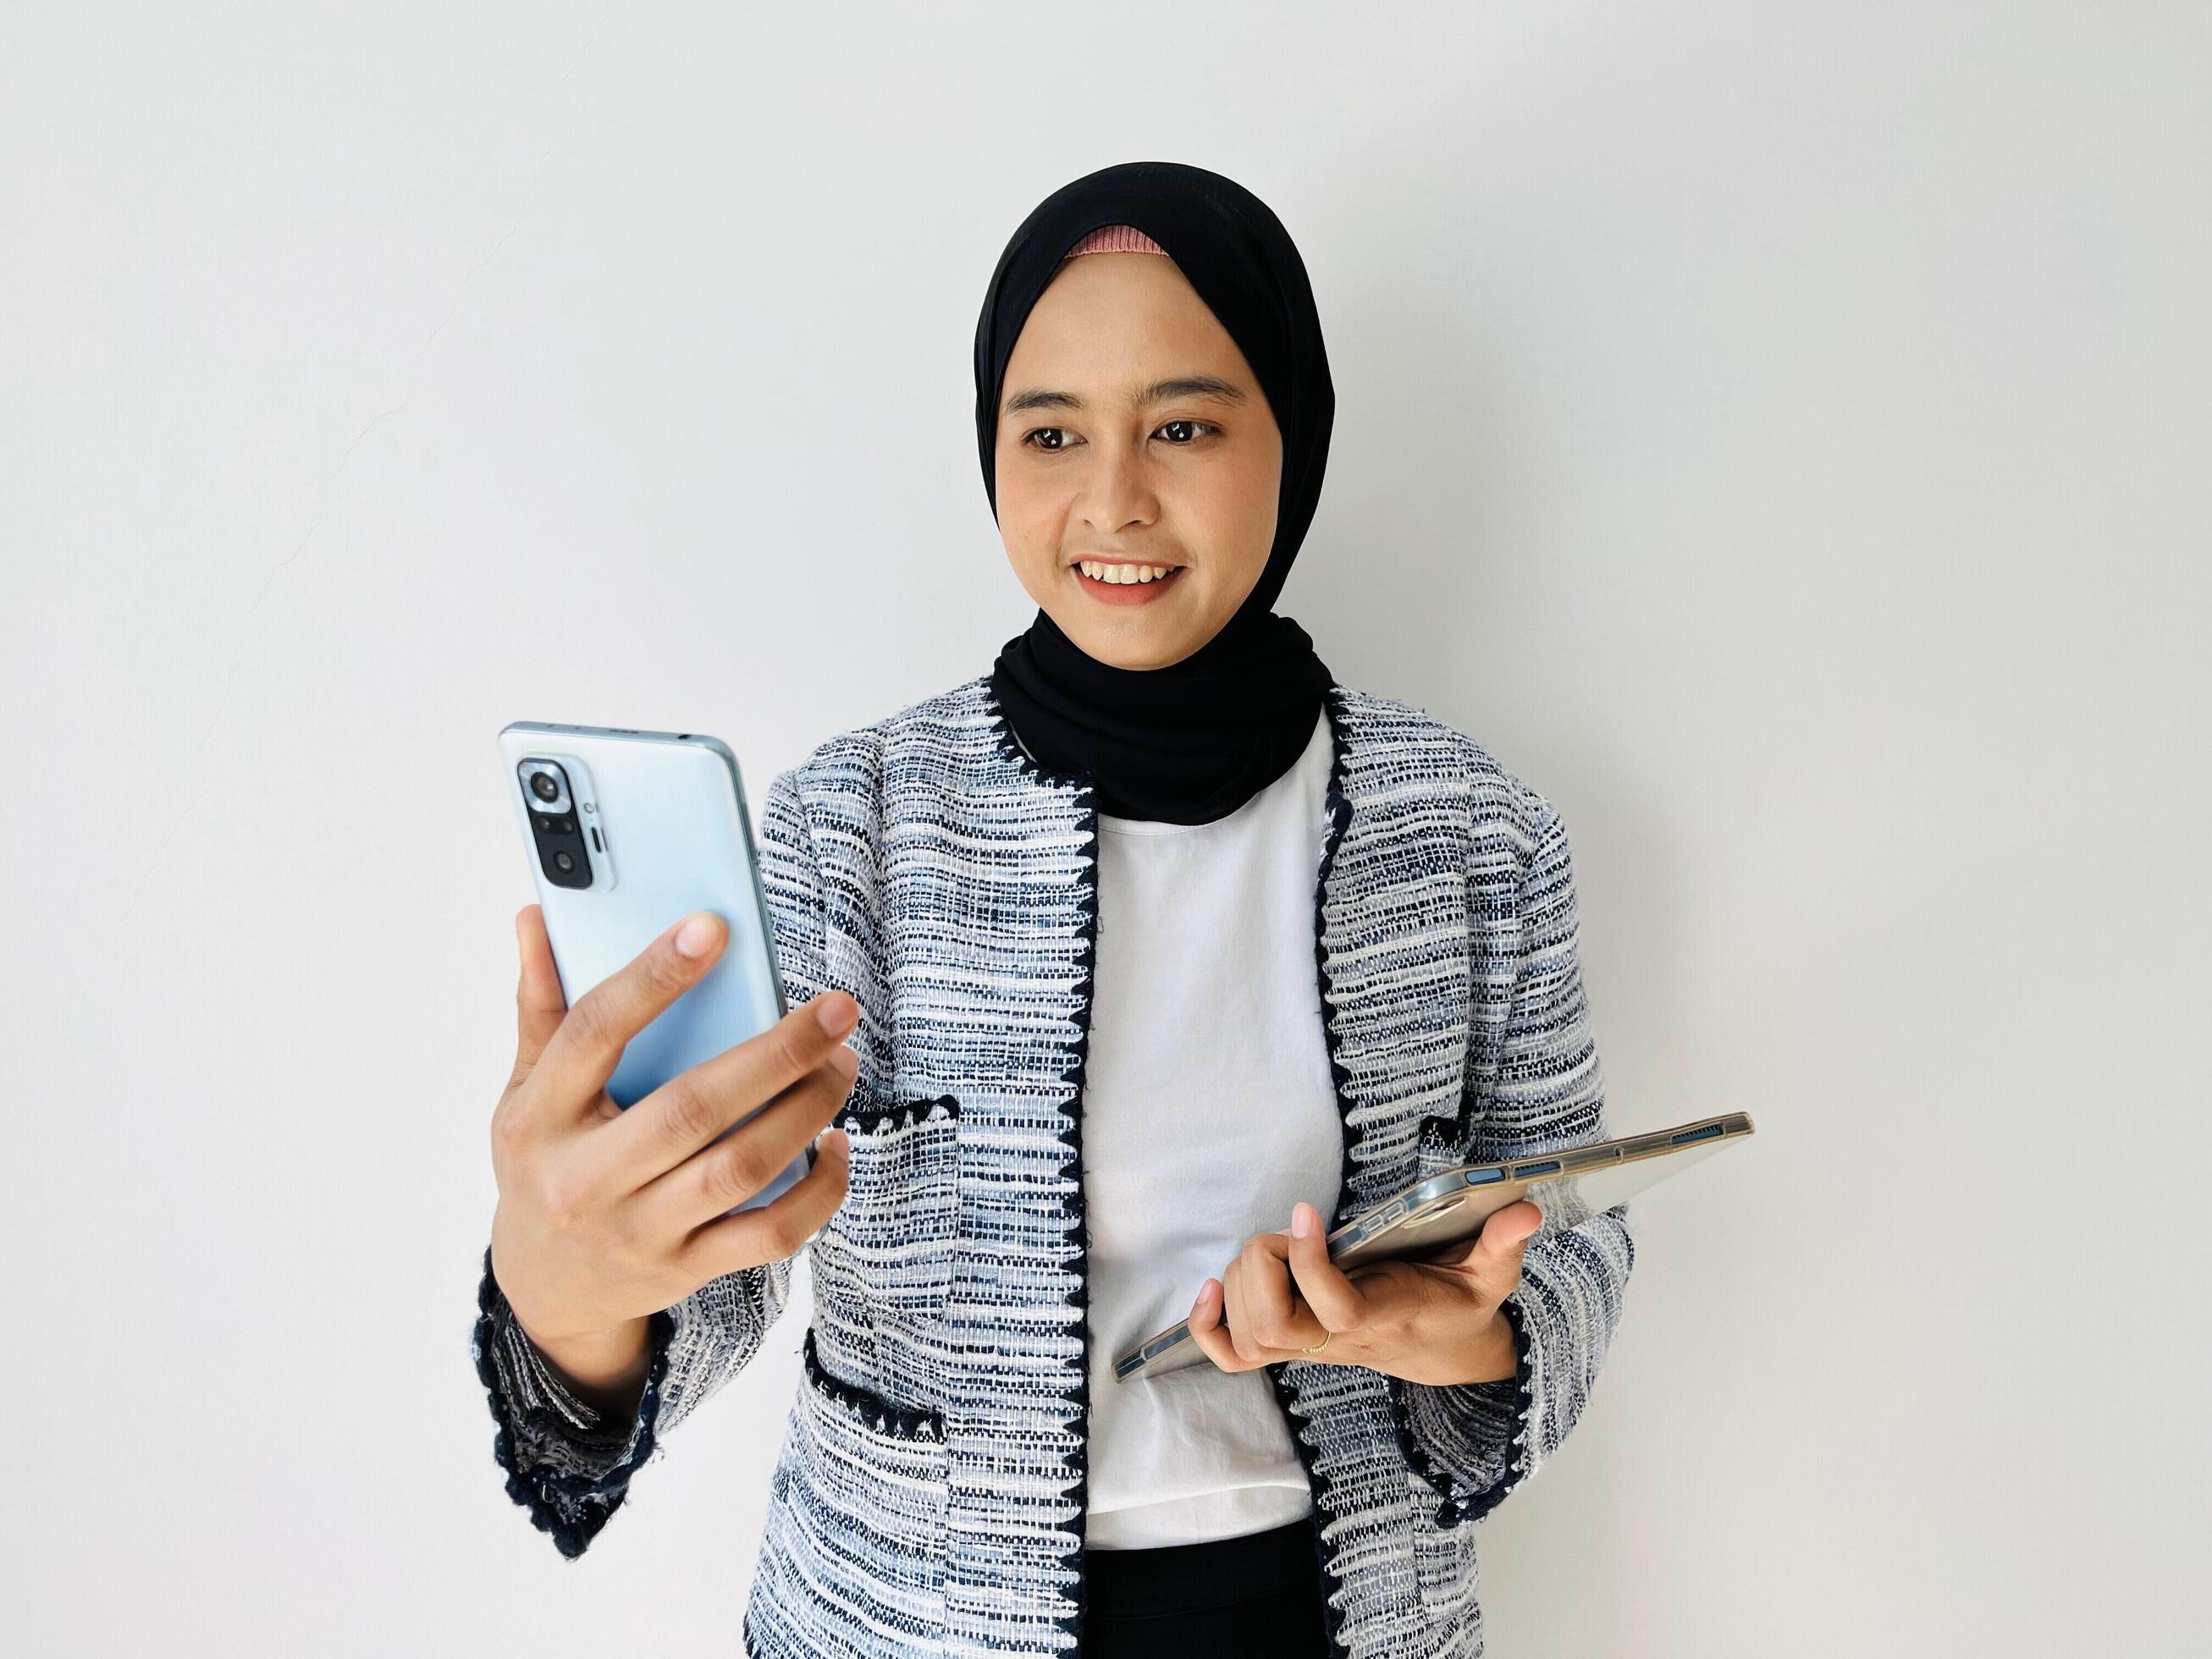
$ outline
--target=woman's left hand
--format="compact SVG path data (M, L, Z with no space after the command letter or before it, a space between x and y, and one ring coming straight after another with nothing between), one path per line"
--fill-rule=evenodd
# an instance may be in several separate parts
M1384 1260L1340 1271L1329 1260L1321 1218L1310 1204L1295 1205L1291 1229L1252 1236L1219 1279L1207 1279L1188 1316L1191 1336L1223 1371L1241 1372L1288 1359L1364 1364L1414 1382L1451 1384L1502 1380L1515 1376L1517 1358L1511 1329L1498 1306L1518 1285L1525 1247L1542 1219L1539 1207L1525 1199L1492 1213L1478 1236L1419 1258ZM1302 1352L1326 1339L1317 1353Z

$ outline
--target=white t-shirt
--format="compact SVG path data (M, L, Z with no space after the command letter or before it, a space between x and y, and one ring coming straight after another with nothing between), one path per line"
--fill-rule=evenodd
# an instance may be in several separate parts
M1324 1043L1315 947L1315 904L1331 751L1325 711L1293 768L1225 817L1194 826L1101 815L1096 978L1083 1109L1082 1148L1089 1232L1089 1321L1093 1338L1085 1536L1091 1548L1146 1547L1243 1535L1304 1517L1313 1506L1288 1425L1261 1370L1225 1373L1208 1361L1144 1381L1116 1382L1113 1356L1186 1316L1206 1278L1221 1278L1249 1235L1287 1229L1295 1201L1312 1202L1327 1226L1339 1196L1343 1137Z

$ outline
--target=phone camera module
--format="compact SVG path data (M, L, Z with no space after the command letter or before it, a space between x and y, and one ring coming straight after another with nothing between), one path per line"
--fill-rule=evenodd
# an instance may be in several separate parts
M589 853L579 828L566 771L556 761L542 758L523 760L519 769L528 809L527 814L545 878L555 885L570 889L589 889L594 882Z

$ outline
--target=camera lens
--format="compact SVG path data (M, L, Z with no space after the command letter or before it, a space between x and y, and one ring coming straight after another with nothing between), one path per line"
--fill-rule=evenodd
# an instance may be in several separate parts
M540 771L533 774L531 779L531 788L538 798L550 802L558 798L561 790L557 781L550 772Z
M565 851L557 851L553 857L556 867L565 873L573 870L574 866L572 856Z

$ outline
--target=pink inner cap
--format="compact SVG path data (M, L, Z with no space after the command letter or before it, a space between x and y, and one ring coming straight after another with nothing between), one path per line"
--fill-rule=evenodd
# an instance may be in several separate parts
M1165 255L1167 251L1154 240L1132 225L1121 224L1100 228L1088 234L1070 249L1065 258L1103 252L1138 252Z

